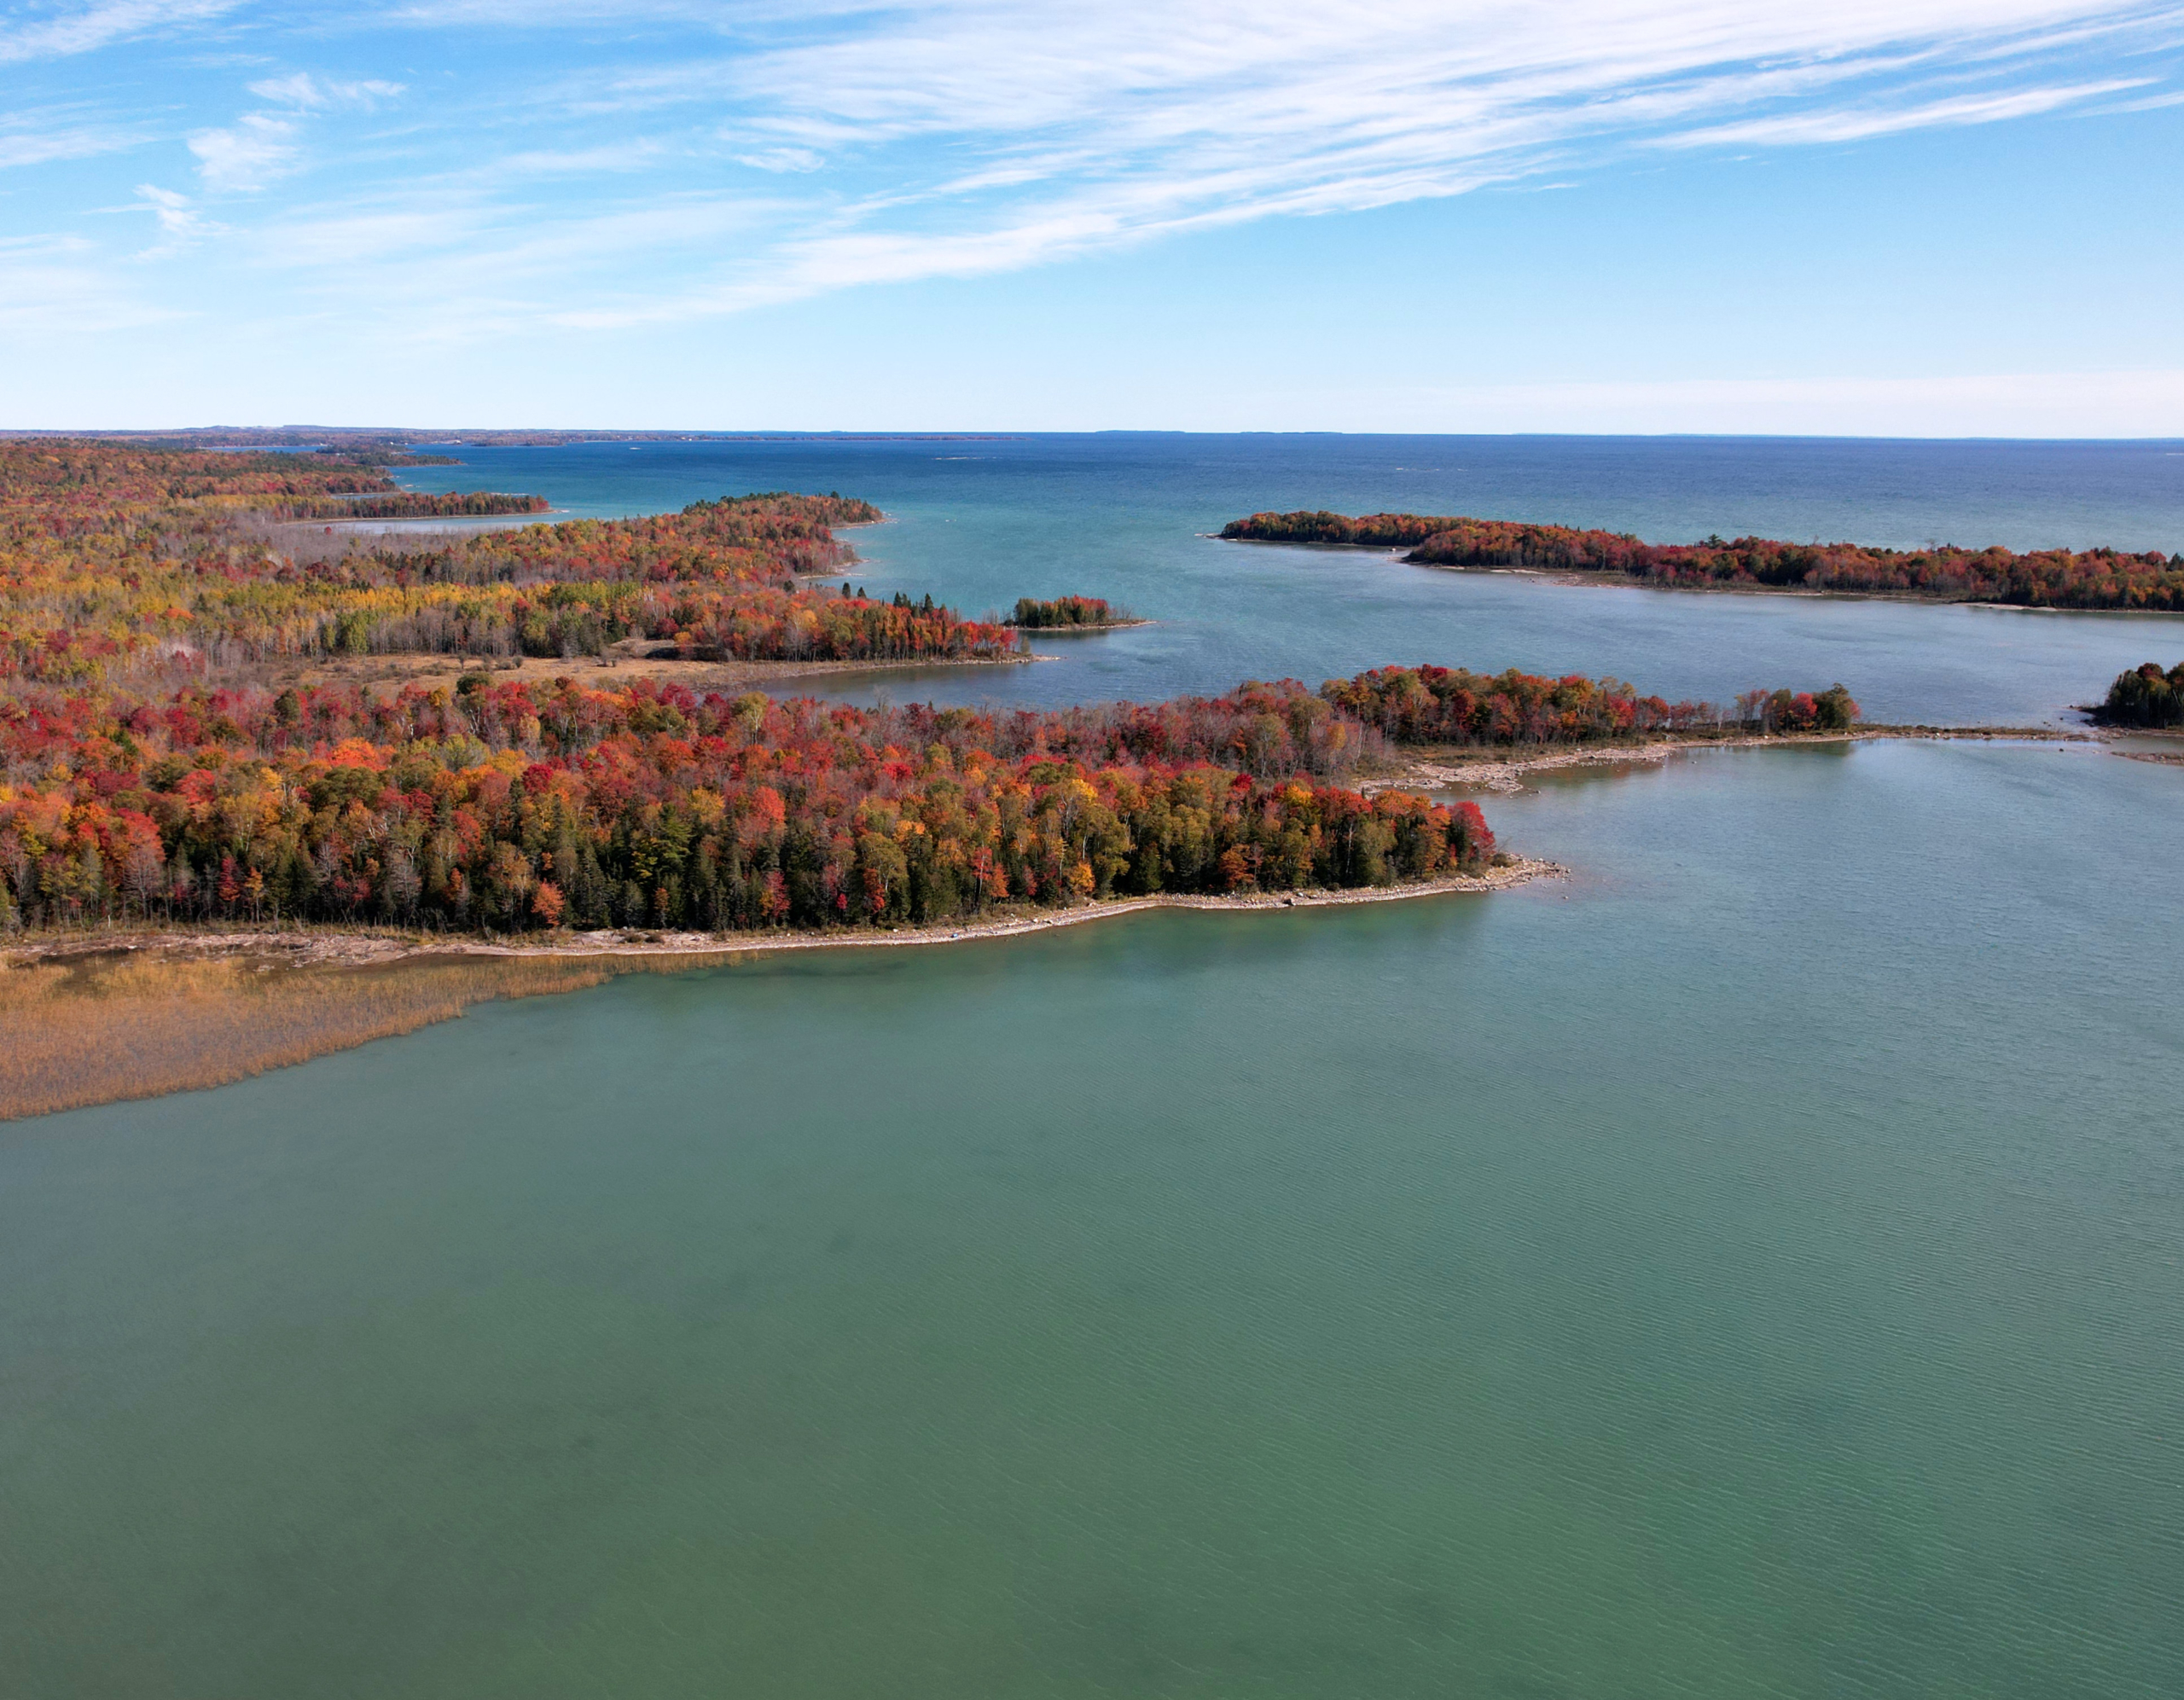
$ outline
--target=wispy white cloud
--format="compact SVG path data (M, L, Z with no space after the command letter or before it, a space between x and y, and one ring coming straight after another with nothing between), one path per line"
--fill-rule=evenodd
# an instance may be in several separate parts
M1895 109L1848 109L1783 115L1698 129L1653 139L1653 146L1677 148L1757 144L1841 143L1920 129L1977 125L2052 112L2105 95L2145 86L2149 78L2133 78L1953 97Z
M208 220L185 194L149 183L137 185L136 206L154 215L160 239L136 256L140 260L160 259L182 252L206 236L225 233L225 227Z
M2129 113L2148 111L2170 107L2184 103L2184 90L2179 90L2129 102L2105 103L2097 110L2102 112Z
M1774 0L416 0L369 25L491 31L493 49L391 81L392 54L305 71L253 67L253 110L188 135L206 196L263 192L313 165L309 206L291 189L237 223L220 250L300 278L332 305L367 304L466 331L540 322L592 327L698 318L860 286L1005 272L1256 219L1343 213L1494 187L1554 188L1634 154L1658 166L1661 149L1768 148L1871 138L2169 99L2166 50L2184 41L2181 0L1838 0L1800 9ZM229 0L159 6L110 0L0 33L0 55L31 39L90 44L206 18ZM375 176L337 175L320 132L345 121L374 152ZM169 244L211 230L195 204L165 206L145 194ZM0 164L17 132L26 150L62 145L34 131L0 132ZM753 170L780 178L766 195L735 196ZM499 63L503 31L520 26L526 51ZM398 101L400 119L359 120Z
M368 111L405 92L404 84L382 79L340 80L300 72L250 83L248 91L280 109L245 113L229 126L199 131L188 136L189 149L197 157L205 187L215 192L255 191L301 168L303 120L340 108Z
M658 162L669 151L665 144L654 138L635 138L578 148L543 148L505 154L468 170L466 175L476 178L503 180L572 177L603 174L622 174L641 171Z
M218 191L256 190L294 169L299 159L296 124L288 119L264 112L243 114L232 126L195 132L188 138L189 150L199 159L200 174L207 188Z
M0 63L68 56L94 50L131 38L178 28L232 11L242 0L99 0L94 4L59 7L53 15L0 26Z
M863 193L814 201L811 217L728 281L578 310L587 323L706 313L867 282L1010 270L1187 230L1272 216L1356 211L1554 174L1635 145L1768 147L2002 121L2077 105L2145 79L2036 78L2036 66L2099 42L2125 48L2175 42L2184 25L2176 6L2092 0L1850 0L1803 9L1761 0L1262 0L1255 5L1126 0L1093 8L1060 0L914 0L844 20L811 42L635 68L564 90L573 109L597 115L691 107L735 113L741 164L835 168Z
M452 344L547 325L575 325L564 310L568 299L619 298L633 266L645 276L700 269L725 245L751 245L756 234L780 222L785 209L777 202L699 193L659 196L648 204L555 218L544 207L468 194L457 184L439 190L432 206L382 206L282 220L255 233L251 243L263 264L288 272L329 311L347 312L357 288L369 289L376 305L400 316L399 336L410 343Z
M87 158L125 150L141 143L142 134L122 125L55 122L46 114L28 114L0 120L0 168L33 165L59 160Z
M380 79L343 81L317 77L307 72L298 72L287 76L261 80L248 84L249 91L264 100L303 110L319 110L339 107L369 107L404 93L404 84Z
M802 173L820 170L826 163L823 155L810 148L793 147L775 147L749 154L740 154L735 156L738 163L759 170L774 173Z

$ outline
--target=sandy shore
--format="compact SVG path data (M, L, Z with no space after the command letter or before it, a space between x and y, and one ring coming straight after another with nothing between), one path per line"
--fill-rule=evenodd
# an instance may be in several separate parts
M1393 902L1458 893L1502 891L1538 879L1565 877L1569 870L1551 862L1514 857L1480 875L1455 875L1385 887L1304 891L1229 896L1168 895L1092 902L1060 910L1031 910L986 920L894 929L850 929L816 932L752 932L741 934L584 932L539 946L468 941L456 948L479 954L577 956L603 954L654 955L741 954L775 951L942 944L1011 937L1094 922L1150 909L1176 908L1232 913L1251 913Z
M725 957L770 952L946 944L1031 934L1160 908L1245 913L1393 902L1458 893L1492 891L1568 873L1560 864L1513 857L1479 875L1458 875L1391 886L1214 896L1164 895L1087 902L1060 910L1014 909L987 920L912 927L706 933L626 929L532 935L510 938L303 925L272 930L177 926L42 935L0 952L0 958L45 962L104 953L146 953L196 959L246 956L290 966L369 966L423 958L475 957L535 959Z
M1359 780L1358 788L1369 794L1389 790L1477 788L1505 794L1520 792L1525 775L1557 769L1658 763L1687 752L1715 749L1807 747L1881 740L2101 742L2094 734L2060 728L1951 728L1876 726L1842 732L1780 735L1660 740L1625 745L1579 746L1500 757L1481 756L1460 749L1432 751L1409 757L1393 772Z

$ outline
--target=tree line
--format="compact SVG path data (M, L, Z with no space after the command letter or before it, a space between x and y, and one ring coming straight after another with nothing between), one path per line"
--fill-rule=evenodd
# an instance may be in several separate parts
M912 923L972 917L998 905L1054 905L1114 896L1370 886L1482 867L1496 848L1477 807L1345 784L1400 744L1568 742L1721 724L1707 706L1641 697L1616 682L1421 667L1380 669L1311 691L1296 680L1247 683L1224 695L1002 713L919 705L876 710L653 683L593 689L571 677L539 686L479 673L386 696L351 688L33 691L0 699L0 924L61 925L132 915L189 920L285 917L508 931L565 925L739 928ZM1738 723L1789 729L1856 706L1836 693L1748 693Z
M565 925L728 929L914 923L973 917L997 905L1054 906L1125 895L1375 886L1483 867L1496 849L1478 809L1395 791L1370 798L1296 764L1364 732L1299 686L1253 687L1227 698L1008 716L927 707L878 711L642 682L600 691L566 678L543 688L473 673L456 684L379 697L349 688L183 690L160 699L84 691L20 696L0 705L0 924L64 925L107 918L317 920L509 931Z
M1069 595L1053 599L1019 598L1016 603L1012 623L1019 628L1030 630L1085 629L1135 623L1135 615L1102 598Z
M1629 534L1465 517L1384 513L1353 517L1322 511L1258 513L1223 526L1223 537L1242 540L1405 548L1414 564L1468 567L1517 566L1571 572L1610 574L1664 586L1687 588L1728 587L1882 594L2057 608L2184 611L2184 554L2059 549L2018 554L1996 547L1977 551L1949 546L1902 551L1843 542L1804 544L1750 537L1687 544L1653 544Z
M1612 740L1623 737L1732 731L1763 734L1847 730L1860 717L1860 708L1840 683L1818 693L1757 689L1740 695L1728 711L1708 702L1670 702L1613 679L1530 675L1513 669L1492 676L1435 666L1382 668L1324 685L1321 695L1336 708L1397 742L1412 744L1537 746Z
M2184 663L2164 672L2158 664L2150 661L2118 676L2111 687L2103 703L2095 709L2093 717L2098 722L2117 726L2160 729L2184 725Z
M264 505L264 511L273 517L293 520L314 520L333 519L392 519L507 516L547 512L549 505L543 496L481 491L433 493L401 490L346 496L299 496Z
M543 498L479 491L426 496L398 490L380 465L340 455L165 451L135 444L26 439L0 444L0 680L75 686L202 681L273 661L392 653L575 657L635 636L738 659L901 660L985 659L1008 654L1016 640L996 622L967 622L951 610L834 600L802 582L855 558L833 527L876 521L880 510L856 498L771 492L692 503L679 513L623 520L566 520L462 537L299 541L272 523L300 517L523 513L543 509Z

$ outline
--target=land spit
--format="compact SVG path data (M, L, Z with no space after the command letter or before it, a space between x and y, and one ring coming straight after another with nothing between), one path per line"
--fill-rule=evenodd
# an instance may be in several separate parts
M0 1054L0 1120L223 1084L455 1017L476 1002L584 989L624 972L677 972L729 964L775 951L946 944L1013 937L1160 908L1256 913L1496 891L1568 872L1553 862L1512 857L1483 873L1374 888L1205 896L1164 895L1087 902L1054 911L1016 908L980 920L920 926L712 934L624 930L537 935L535 940L311 925L269 929L167 928L44 934L0 954L0 1024L11 1036Z
M1541 747L1497 757L1458 746L1428 747L1407 752L1385 772L1359 779L1356 788L1368 794L1390 790L1478 789L1507 794L1522 791L1525 775L1557 769L1661 762L1693 750L1813 746L1900 740L2096 743L2106 741L2094 733L2064 728L1956 728L1888 725L1860 727L1838 732L1665 737L1623 744Z

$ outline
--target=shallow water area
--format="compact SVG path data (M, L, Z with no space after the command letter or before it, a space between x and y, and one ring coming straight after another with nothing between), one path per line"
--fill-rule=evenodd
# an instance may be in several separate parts
M1566 885L1306 914L1156 914L992 944L786 958L511 1006L224 1090L20 1123L0 1134L0 1500L20 1563L0 1571L11 1692L764 1694L2173 1693L2184 1674L2175 1595L2184 1488L2169 1414L2184 1395L2184 1145L2167 1110L2184 1088L2184 1041L2162 1012L2184 906L2158 862L2184 822L2173 773L2071 748L1899 746L1696 754L1634 775L1560 777L1495 806L1504 835L1578 867Z
M0 1683L8 1696L2170 1696L2183 1691L2184 1032L2175 1018L2184 773L2080 745L2000 741L1698 750L1658 763L1540 774L1483 804L1505 844L1573 871L1510 892L1308 911L1151 913L986 943L787 954L513 1003L224 1088L0 1125ZM429 469L556 501L665 506L735 486L840 488L903 515L855 537L873 588L1107 594L1164 621L996 677L992 693L1142 695L1409 658L1611 671L1676 695L1844 678L1879 718L2059 718L2123 664L2184 658L2184 623L1597 589L1398 567L1367 555L1228 547L1192 533L1257 506L1484 507L1472 485L1337 457L1316 478L1282 438L1251 479L1238 447L1182 495L1142 439L1023 474L943 455L1031 455L1004 443L524 450L563 479ZM1690 456L1678 497L1697 526L1902 537L1984 500L2076 538L2088 490L2152 535L2177 518L2173 486L2094 455L1937 460L1922 510L1883 458L1762 448ZM1658 455L1503 445L1551 518L1670 525ZM605 456L659 468L614 484Z

